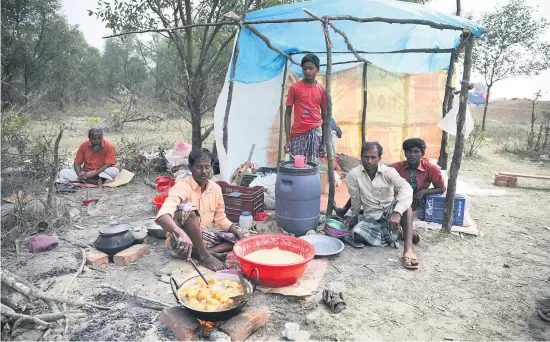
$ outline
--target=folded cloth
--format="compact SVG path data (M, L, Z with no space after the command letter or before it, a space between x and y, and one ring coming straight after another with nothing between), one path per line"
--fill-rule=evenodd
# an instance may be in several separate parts
M323 289L323 299L326 304L333 313L338 313L345 309L346 305L344 301L342 292L337 292L325 289L324 291Z
M44 235L38 235L32 236L29 240L29 247L32 252L36 253L56 248L58 246L59 242L58 238L54 236Z

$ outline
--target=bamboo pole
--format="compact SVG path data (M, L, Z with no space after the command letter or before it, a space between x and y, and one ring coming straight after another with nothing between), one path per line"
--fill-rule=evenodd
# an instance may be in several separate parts
M228 94L226 106L223 123L223 144L227 154L228 148L228 123L231 106L236 68L239 52L239 39L242 29L240 17L239 16L239 21L234 22L240 26L236 35L231 65L229 81ZM243 12L243 21L245 17L247 12L249 0L245 0L245 6Z
M466 38L463 77L462 75L459 106L459 110L457 116L457 128L455 146L450 169L448 183L442 227L444 232L450 233L452 224L457 179L458 173L460 169L464 144L464 126L468 102L468 95L472 64L472 53L475 41L474 36L470 33Z
M207 23L200 23L182 26L169 28L151 29L141 30L129 31L102 37L102 39L112 38L131 34L154 33L166 32L176 30L186 29L196 27L206 27L232 25L237 25L232 21L223 21L225 22Z
M454 66L455 52L451 53L449 68L447 74L446 82L445 87L445 93L442 105L442 117L445 118L446 114L449 112L448 103L451 96L452 88L452 80L454 73ZM442 170L446 170L448 162L448 154L446 150L448 142L448 133L443 130L442 133L442 137L440 147L440 154L438 163Z
M362 122L361 131L361 137L362 145L365 143L366 139L366 118L368 101L367 94L367 90L368 82L367 84L368 76L368 63L364 63L363 66L363 76L362 80L363 84L363 102L362 115L362 119L361 124Z
M345 20L363 23L376 22L382 22L390 24L400 24L423 25L442 30L444 29L461 31L465 28L453 25L443 24L427 20L417 19L395 19L380 17L362 18L346 15L341 16L329 16L325 17L327 20L332 21ZM271 24L295 22L309 22L314 21L317 19L309 18L295 18L293 19L278 19L256 20L246 21L242 24L252 25L261 24Z
M334 31L342 36L346 44L349 51L354 55L357 60L362 62L367 63L368 61L358 54L356 50L355 50L348 37L344 32L340 30L333 24L330 21L326 20L326 22ZM312 17L322 22L324 21L321 18L305 8L302 10ZM328 50L327 53L328 55Z
M326 218L331 217L334 206L335 190L335 182L332 143L331 125L332 117L331 81L332 69L332 56L331 52L332 48L328 28L328 20L323 20L323 27L327 51L327 65L325 74L326 78L325 86L326 90L327 107L326 116L324 123L325 127L325 138L323 142L327 153L327 160L329 187L328 204L327 202Z
M368 51L356 50L357 53L364 54L384 54L407 53L451 53L455 51L455 48L442 49L438 48L419 48L415 49L407 49L388 51ZM311 53L312 54L325 54L325 51L314 51L316 52L308 51L301 51L297 52L289 53L289 55L298 55ZM336 52L332 52L332 54L349 54L349 51L338 51Z
M287 77L288 59L285 59L282 84L281 86L280 107L280 115L279 122L280 126L279 131L279 138L278 149L277 166L281 162L283 145L284 120L285 111L284 102L285 89L286 85Z
M239 22L245 27L253 33L265 43L268 48L274 51L280 55L286 58L291 62L296 65L301 65L293 59L291 55L288 54L276 47L272 45L272 44L268 37L259 32L258 30L250 25L244 23L238 15L232 12L230 12L225 15L236 22Z

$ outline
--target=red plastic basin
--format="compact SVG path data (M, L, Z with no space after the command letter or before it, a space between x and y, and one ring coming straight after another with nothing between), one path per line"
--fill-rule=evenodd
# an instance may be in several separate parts
M168 194L166 193L160 195L155 197L152 202L153 202L154 205L156 205L157 209L160 210L163 204L168 196Z
M259 284L264 287L277 288L293 285L300 278L305 271L307 264L315 257L315 250L313 245L304 240L290 236L273 234L267 234L248 237L237 242L233 248L233 253L239 261L242 271L246 274L250 274L253 269L257 268L259 272ZM290 251L303 256L305 260L292 264L281 264L277 265L271 264L263 264L247 260L246 255L259 250L274 248Z
M154 182L158 184L156 185L169 185L173 180L175 183L175 179L169 176L162 176L155 178Z

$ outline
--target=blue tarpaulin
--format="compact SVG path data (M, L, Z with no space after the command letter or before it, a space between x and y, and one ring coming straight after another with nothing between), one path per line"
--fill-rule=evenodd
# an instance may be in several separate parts
M301 9L305 8L319 16L336 16L349 15L359 18L372 18L411 19L424 20L471 29L474 36L480 37L484 29L472 21L459 17L433 11L422 5L393 0L313 0L268 8L263 10L252 12L247 15L246 21L277 19L311 18ZM332 23L339 29L345 32L356 51L385 52L407 49L415 49L438 48L443 49L456 48L460 42L461 31L448 29L441 30L418 24L392 24L381 22L362 23L346 20L336 20ZM244 27L238 43L241 52L238 58L235 80L244 83L255 83L270 80L280 74L286 59L267 47L263 41ZM306 51L321 52L326 51L325 40L320 21L268 24L254 24L255 28L270 39L271 44L287 53L300 53ZM413 74L431 73L449 68L450 53L396 53L394 54L361 54L368 61L388 71ZM329 30L334 52L348 52L344 39L330 28ZM333 57L333 63L357 60L352 53L343 54L335 53ZM354 63L335 65L333 70L338 71L353 67ZM321 65L326 63L325 53L317 53L321 60ZM299 67L293 66L292 72L300 74ZM293 57L298 63L303 56L298 54Z

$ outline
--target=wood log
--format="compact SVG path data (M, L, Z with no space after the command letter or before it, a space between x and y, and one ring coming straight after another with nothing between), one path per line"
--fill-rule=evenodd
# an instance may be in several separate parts
M31 288L23 283L17 281L9 272L3 270L0 272L1 280L2 282L13 289L29 297L69 304L77 306L89 306L95 308L106 310L110 310L110 307L101 306L93 303L81 300L75 300L68 298L64 298L53 294L49 294L36 289Z
M20 318L24 321L28 321L38 325L42 325L48 327L51 325L47 322L36 317L18 313L9 307L3 304L0 304L1 311L2 315L17 319L21 319Z
M457 128L454 153L452 159L449 175L443 218L442 231L449 234L451 230L454 206L454 202L456 191L457 179L461 164L464 145L464 127L466 116L466 112L468 104L468 93L469 89L472 64L472 55L475 42L475 37L470 33L464 33L463 36L466 41L465 46L464 69L461 84L460 101L459 110L457 116Z

